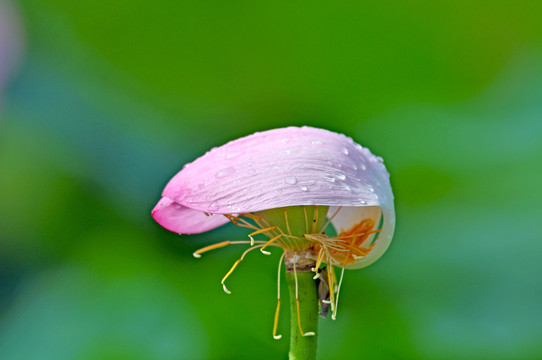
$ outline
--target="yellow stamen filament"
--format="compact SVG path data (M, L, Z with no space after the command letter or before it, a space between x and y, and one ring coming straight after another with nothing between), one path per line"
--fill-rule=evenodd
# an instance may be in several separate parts
M334 294L335 286L335 275L333 266L329 266L327 270L328 279L328 283L330 294L330 302L332 313L335 311L335 298Z
M254 240L255 241L252 236L274 230L278 228L278 226L274 226L272 227L264 228L253 232L247 236L251 239L251 246L255 245L254 244Z
M293 267L294 269L295 287L295 291L296 301L297 311L298 327L302 336L304 337L307 336L314 336L315 334L314 332L310 332L304 333L301 325L300 312L300 305L298 293L298 283L296 267L296 258L294 257Z
M239 217L232 215L228 214L224 214L225 217L227 218L236 225L238 226L256 230L258 230L259 229L255 226L249 223L245 220Z
M268 241L262 246L260 250L263 254L268 255L272 254L268 251L263 250L268 246L272 244L273 242L277 240L284 235L277 235Z
M197 250L193 253L193 256L197 258L201 258L201 254L212 250L224 247L229 245L236 244L252 244L252 242L250 241L231 241L227 240L229 241L225 241L210 245ZM265 243L265 241L257 241L257 243Z
M318 254L316 263L313 269L311 269L315 272L315 276L312 278L316 280L320 275L320 274L318 271L321 264L324 258L324 249L325 248L321 247Z
M289 235L293 235L292 234L289 224L287 212L286 208L282 208L284 213L285 221L287 230Z
M228 294L231 294L231 291L228 290L225 284L225 280L230 276L238 265L250 251L254 250L254 249L262 247L264 245L257 245L251 247L244 252L240 258L234 264L224 277L221 282L223 286L224 291Z
M273 334L273 338L278 340L279 339L283 336L276 333L278 325L280 309L280 284L281 266L285 255L283 253L279 261L278 271L277 284L277 306L274 319Z
M326 229L334 218L339 212L342 208L342 206L341 205L327 221L323 226L319 233L322 234L324 233Z
M303 205L302 207L303 209L305 221L305 233L308 233L309 231L308 224L308 220L307 216L306 207Z

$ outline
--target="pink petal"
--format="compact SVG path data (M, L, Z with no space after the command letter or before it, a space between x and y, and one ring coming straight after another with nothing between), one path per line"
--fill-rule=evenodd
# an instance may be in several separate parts
M225 224L229 221L227 218L221 215L215 215L207 216L202 212L188 208L179 204L175 203L170 199L163 197L158 203L153 210L152 213L153 218L162 226L168 230L179 233L188 234L192 234L204 232Z
M387 172L380 159L345 136L325 130L307 127L289 127L266 131L235 140L212 150L184 167L167 185L162 195L185 207L198 211L219 214L245 213L280 207L302 205L325 205L351 207L378 206L389 214L393 214L393 198ZM173 231L187 233L185 227L194 232L202 232L220 224L211 217L199 221L197 226L190 223L194 217L175 213L176 227L170 227ZM155 218L161 225L166 217L159 214L163 210L157 210Z

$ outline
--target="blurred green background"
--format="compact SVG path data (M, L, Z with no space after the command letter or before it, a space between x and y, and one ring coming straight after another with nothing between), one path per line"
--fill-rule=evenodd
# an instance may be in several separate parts
M230 297L223 292L219 281L240 254L241 248L224 248L196 260L191 255L196 248L227 239L244 238L247 233L230 225L203 235L180 237L159 227L149 215L168 179L187 163L212 147L259 130L294 125L310 125L344 133L385 159L394 189L398 222L395 238L387 254L371 268L346 272L337 321L320 320L319 359L542 359L542 93L542 2L538 1L281 2L231 1L24 0L16 3L0 0L0 41L0 76L0 359L286 359L288 340L273 341L271 334L275 303L277 257L249 256L229 280ZM284 306L279 331L288 334L287 311Z

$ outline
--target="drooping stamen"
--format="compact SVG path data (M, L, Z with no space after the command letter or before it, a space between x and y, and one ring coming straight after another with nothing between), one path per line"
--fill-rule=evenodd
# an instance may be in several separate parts
M327 270L328 279L328 283L330 294L330 300L329 302L331 306L332 314L335 310L335 306L336 304L334 291L335 293L335 275L334 268L333 266L329 266Z
M251 246L253 246L255 241L252 236L274 230L278 228L278 226L271 226L273 227L264 228L257 230L249 234L248 236L251 240Z
M294 255L293 267L294 271L295 285L295 291L296 301L297 311L298 327L302 336L314 336L316 332L310 332L304 333L302 329L300 315L300 305L298 293L298 283L296 267L296 258Z
M318 271L321 264L324 258L324 256L325 252L323 247L321 247L318 253L317 260L315 266L311 269L315 272L315 276L313 278L314 280L318 279L318 278L320 275L319 271Z
M340 280L339 281L338 285L336 298L334 310L332 312L332 316L331 314L332 320L336 320L336 317L338 305L339 296L342 282L344 274L345 268L343 265L341 272Z
M284 252L279 260L278 270L277 285L277 306L275 314L273 330L273 338L279 340L277 339L281 339L282 335L277 335L276 333L279 319L280 307L280 282L281 268L282 262L285 256Z
M238 265L244 258L246 254L255 249L258 248L262 247L264 245L257 245L251 247L244 252L243 252L242 256L238 259L224 277L221 282L223 286L224 291L228 294L231 294L231 290L230 292L225 285L225 281L233 272Z
M263 254L268 255L272 254L268 251L263 250L284 235L278 235L272 238L263 245L260 250Z
M193 253L193 256L197 258L201 258L201 254L212 250L235 244L249 244L253 245L251 241L229 241L229 240L206 246L197 250ZM258 243L265 243L265 241L255 241Z

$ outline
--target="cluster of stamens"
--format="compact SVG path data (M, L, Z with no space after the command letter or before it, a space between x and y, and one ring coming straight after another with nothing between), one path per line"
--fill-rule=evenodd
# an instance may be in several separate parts
M373 230L375 224L372 219L365 219L346 231L341 231L336 237L328 237L325 232L333 219L340 212L341 206L325 222L319 230L317 225L324 220L319 218L318 206L315 204L312 219L308 216L306 207L302 206L305 223L305 227L303 236L293 235L288 214L288 208L282 208L284 215L283 227L272 225L262 216L252 213L243 213L238 215L224 214L228 219L238 226L253 230L248 236L250 240L244 241L225 241L201 248L193 253L195 257L200 258L202 253L233 244L250 244L250 246L233 265L223 278L221 282L224 290L227 294L231 293L225 284L226 279L230 276L247 254L253 250L258 249L265 255L272 254L265 249L272 247L281 247L284 251L279 261L278 278L277 306L274 320L273 335L274 339L280 339L281 335L276 334L280 310L280 273L283 260L286 256L295 277L297 312L299 330L303 336L312 336L315 332L304 332L300 322L299 301L297 287L297 271L300 266L311 263L310 270L315 273L314 279L318 279L321 273L327 274L321 281L325 281L329 289L329 294L324 298L320 298L322 305L327 304L331 305L332 320L336 319L338 299L344 273L345 266L355 262L367 255L373 249L374 241L370 246L365 245L369 236L382 230ZM341 274L338 282L333 266L341 266ZM260 235L266 236L269 240L255 240L253 236ZM328 265L327 271L322 272L320 268L324 263Z

